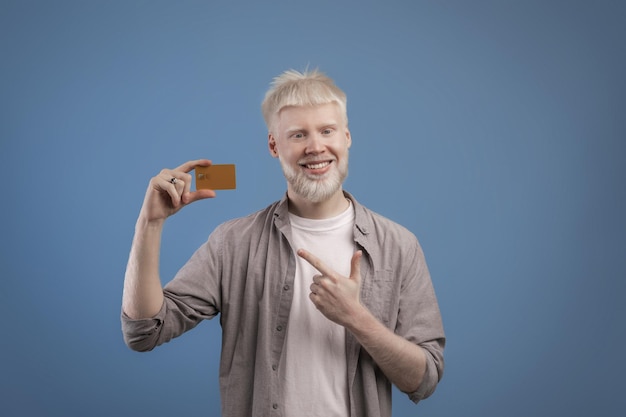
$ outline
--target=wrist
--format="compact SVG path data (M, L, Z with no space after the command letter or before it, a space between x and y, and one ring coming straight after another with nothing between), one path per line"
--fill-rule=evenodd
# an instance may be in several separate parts
M350 316L350 320L345 327L353 334L359 338L361 334L367 334L370 330L378 321L367 308L363 304L359 303L357 308L355 310Z
M146 231L146 232L153 231L161 231L165 222L165 219L148 219L146 216L140 215L137 220L135 226L135 232Z

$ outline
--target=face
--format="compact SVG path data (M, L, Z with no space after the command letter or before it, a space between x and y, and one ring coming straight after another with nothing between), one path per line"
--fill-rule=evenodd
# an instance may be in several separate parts
M288 191L315 203L323 202L341 191L341 186L348 173L348 151L351 144L351 137L344 117L336 102L317 106L291 106L283 108L274 119L272 131L269 135L269 147L271 154L279 159L288 184Z

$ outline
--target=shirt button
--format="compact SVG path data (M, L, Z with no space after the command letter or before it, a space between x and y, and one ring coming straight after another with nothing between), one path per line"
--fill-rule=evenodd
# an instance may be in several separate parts
M278 404L276 403L275 402L272 406L273 409L277 409L278 408Z
M289 285L285 285L283 288L283 290L287 291L291 288L290 287Z
M277 369L277 365L273 364L275 365L272 365L272 370L276 371Z
M280 325L276 327L277 332L278 331L282 331L282 326Z

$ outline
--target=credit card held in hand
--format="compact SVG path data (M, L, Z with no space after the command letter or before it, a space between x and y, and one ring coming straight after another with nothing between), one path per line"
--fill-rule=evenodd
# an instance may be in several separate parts
M220 190L235 189L236 185L235 164L217 164L219 165L203 166L197 166L195 169L196 189L203 189Z

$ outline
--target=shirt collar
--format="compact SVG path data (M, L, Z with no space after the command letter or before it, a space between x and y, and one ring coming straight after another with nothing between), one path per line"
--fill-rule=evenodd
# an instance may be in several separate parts
M359 237L364 237L370 234L372 227L371 219L367 214L365 207L360 204L350 193L344 190L343 192L345 197L351 201L355 211L355 240L359 241ZM285 193L282 198L277 204L274 215L281 223L289 223L288 208L288 202L287 193Z

